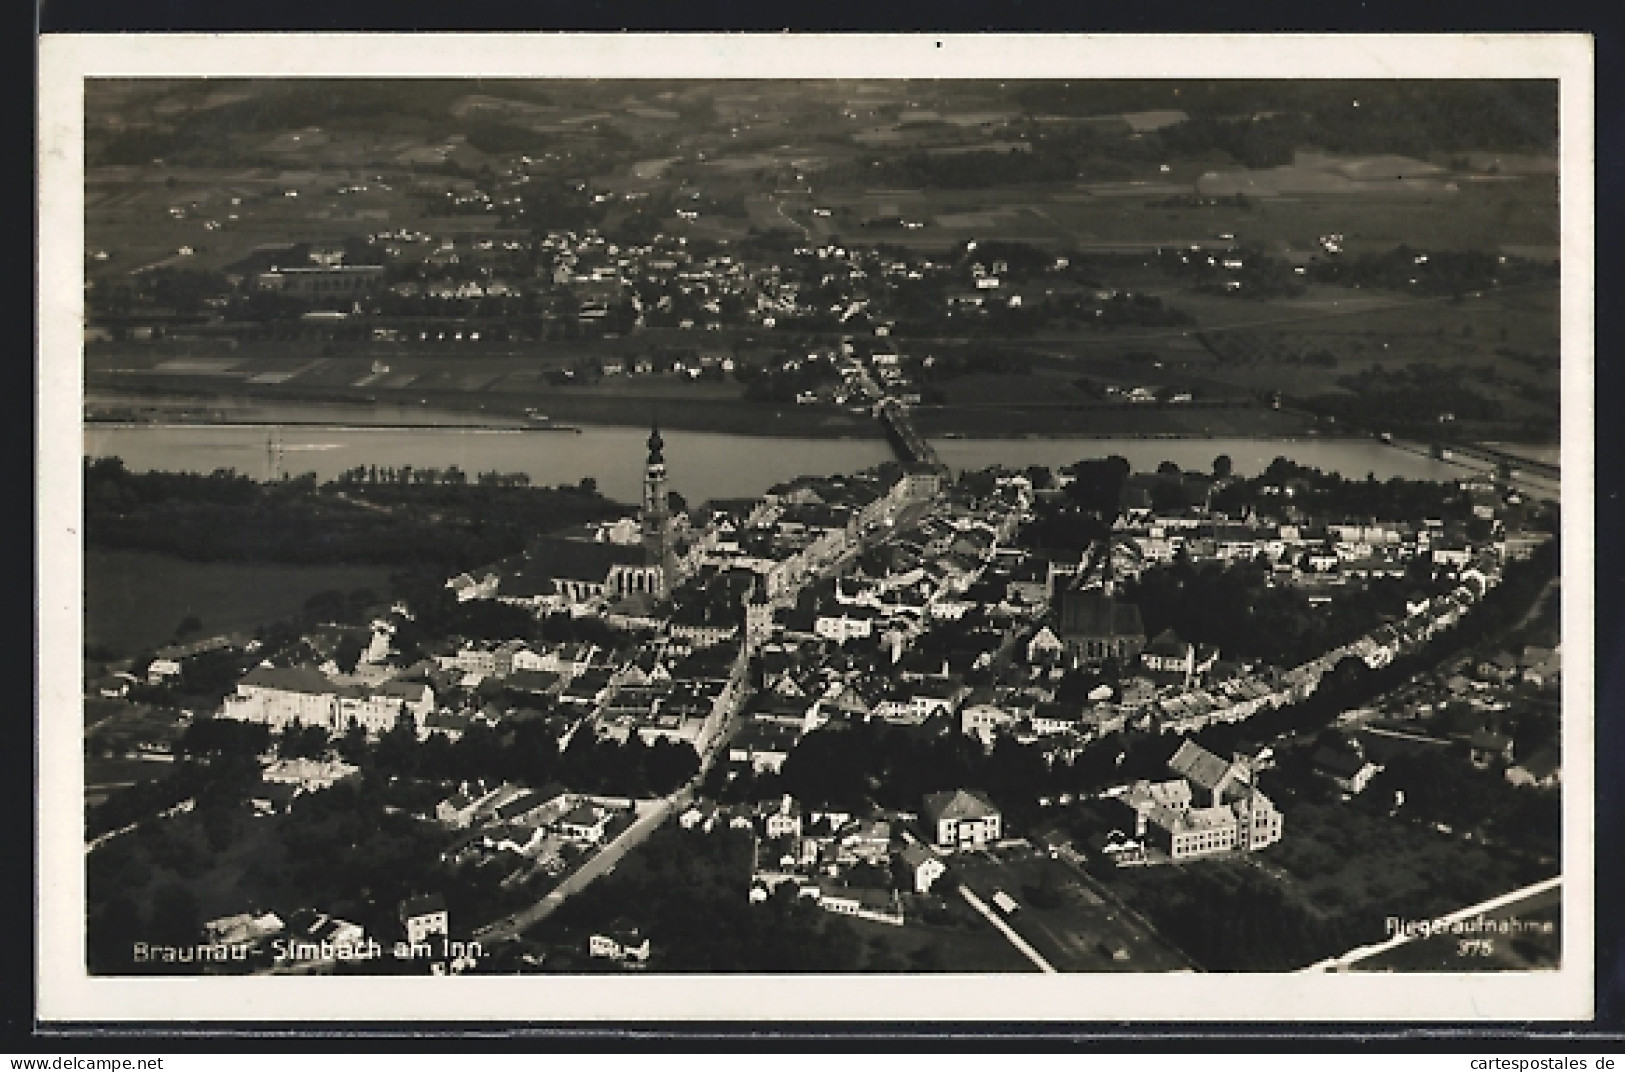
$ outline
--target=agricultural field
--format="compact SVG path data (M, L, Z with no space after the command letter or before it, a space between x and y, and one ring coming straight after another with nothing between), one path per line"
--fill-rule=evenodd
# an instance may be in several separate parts
M1162 437L1219 437L1290 438L1313 430L1314 424L1297 414L1254 407L1129 406L1125 405L1034 408L946 406L924 406L914 409L915 425L926 437L961 436L972 438L1009 436Z
M1171 386L1207 400L1344 399L1337 415L1360 426L1357 372L1381 377L1413 365L1468 368L1483 412L1458 414L1462 435L1527 440L1555 436L1557 327L1555 284L1422 298L1395 289L1312 283L1298 296L1261 299L1200 291L1157 251L1256 252L1298 267L1325 262L1324 242L1334 237L1345 258L1392 251L1475 252L1550 264L1559 251L1556 157L1526 123L1484 116L1471 91L1431 117L1439 145L1404 149L1377 126L1321 143L1306 134L1274 135L1267 161L1233 137L1190 139L1192 125L1247 113L1150 85L1100 85L1079 101L1062 86L901 82L424 82L286 85L97 82L87 114L86 271L91 282L136 287L157 268L240 275L283 250L337 250L385 265L393 295L371 311L331 301L307 322L215 298L169 337L88 343L87 380L94 389L439 406L514 417L528 407L578 421L642 422L654 401L691 426L730 431L771 416L723 417L741 387L647 380L559 385L561 369L664 344L661 327L577 323L576 300L612 303L650 280L567 278L534 243L548 234L602 233L614 249L658 237L712 251L754 249L736 304L755 306L754 272L779 273L771 258L788 245L885 246L940 266L969 258L968 243L1009 242L1088 259L1088 286L1155 297L1193 321L1176 327L1099 329L1054 321L1007 344L1068 362L1051 372L944 383L926 426L960 435L993 432L982 406L1068 405L1083 374L1116 386ZM1228 418L1111 412L1089 414L1106 431L1202 435L1238 430ZM400 281L502 280L501 296L438 303ZM922 337L895 336L906 356L976 332L946 315ZM785 418L810 434L860 434L852 414L829 410ZM682 331L672 346L726 347L747 324L733 313L722 331ZM1296 104L1337 120L1341 89L1328 86ZM1536 95L1488 86L1480 103L1543 107ZM1049 412L1023 430L1085 432L1089 422ZM1004 285L1033 307L1050 283ZM1405 114L1406 89L1365 102ZM1484 123L1483 144L1463 144L1458 129ZM1305 424L1255 411L1260 428ZM97 337L125 338L118 323ZM862 282L849 297L875 297Z

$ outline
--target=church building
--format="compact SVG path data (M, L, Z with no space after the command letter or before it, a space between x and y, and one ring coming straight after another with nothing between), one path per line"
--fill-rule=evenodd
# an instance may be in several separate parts
M1055 630L1073 666L1094 667L1110 662L1131 663L1137 660L1146 646L1147 640L1138 606L1117 597L1113 548L1110 544L1094 548L1093 562L1057 591L1055 599Z
M663 454L664 443L656 423L652 427L647 443L648 447L640 521L645 569L650 570L655 594L663 599L669 596L676 571L676 557L674 553L665 461Z
M533 540L518 571L503 579L498 595L536 591L545 599L556 598L570 605L596 601L667 600L677 580L678 564L667 486L662 437L656 425L650 432L639 516L634 525L629 518L613 525L586 526L576 531L544 535Z

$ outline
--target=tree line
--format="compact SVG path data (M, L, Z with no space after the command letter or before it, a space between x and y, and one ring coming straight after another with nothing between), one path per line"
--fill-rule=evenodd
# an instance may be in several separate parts
M313 476L262 483L228 469L207 473L133 473L117 458L86 459L84 469L86 541L95 546L169 554L193 561L272 562L290 564L378 564L408 567L441 577L514 555L536 534L622 515L624 509L582 486L517 487L491 483L353 483L318 485ZM383 510L358 504L360 498Z

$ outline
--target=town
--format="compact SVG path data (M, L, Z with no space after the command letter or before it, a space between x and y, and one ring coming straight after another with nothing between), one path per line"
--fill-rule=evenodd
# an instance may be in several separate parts
M902 463L867 473L795 479L754 500L675 510L663 438L655 428L647 440L643 502L634 514L536 536L522 554L444 579L442 598L483 636L425 632L411 603L371 606L366 624L326 622L272 650L260 639L217 637L172 647L97 684L104 698L159 700L206 663L244 668L216 708L142 720L123 713L94 728L89 745L173 761L160 798L94 835L91 868L152 833L155 813L201 818L211 856L231 856L238 825L338 823L341 828L282 848L295 872L327 867L356 792L404 829L395 902L378 874L322 903L292 903L239 878L242 901L215 918L181 918L167 945L208 970L310 971L377 964L379 957L279 958L276 943L323 943L346 950L439 938L482 954L388 959L394 970L572 970L597 960L683 971L682 960L662 955L657 921L627 915L566 925L647 838L744 838L749 852L735 892L743 905L787 899L908 934L970 911L989 918L1028 962L1056 969L1019 931L1046 904L1064 922L1037 924L1038 942L1072 970L1192 962L1112 890L1116 873L1289 847L1298 831L1270 794L1273 777L1301 799L1305 773L1343 801L1381 790L1382 755L1459 754L1462 772L1494 771L1514 796L1546 793L1558 782L1554 704L1561 646L1542 634L1514 648L1496 648L1510 575L1520 613L1552 592L1553 510L1490 478L1443 485L1347 482L1280 461L1256 478L1237 477L1222 456L1208 472L1131 473L1123 459L1087 459L1068 469L948 473L898 440ZM1121 905L1106 927L1069 919L1057 883L1100 905ZM1445 654L1484 648L1436 688ZM1403 817L1425 786L1387 791ZM191 896L163 911L196 917L204 903ZM893 421L906 429L906 404L886 398Z

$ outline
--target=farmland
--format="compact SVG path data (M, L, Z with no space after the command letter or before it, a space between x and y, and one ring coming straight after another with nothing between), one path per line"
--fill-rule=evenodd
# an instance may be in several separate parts
M509 419L532 407L571 422L641 424L655 405L673 428L843 436L871 434L862 415L825 404L808 413L744 400L744 373L631 375L630 365L663 351L770 364L846 344L892 346L907 359L977 336L1052 361L1030 377L1005 373L943 384L921 421L933 434L990 434L1014 417L1034 433L1203 435L1257 428L1294 432L1334 417L1362 428L1384 405L1350 376L1437 365L1478 400L1433 414L1458 438L1550 442L1556 434L1558 196L1553 139L1528 120L1540 94L1490 83L1422 103L1408 84L1362 87L1360 120L1349 119L1339 85L1294 88L1288 98L1321 118L1318 137L1284 111L1244 135L1231 119L1247 100L1287 100L1276 83L1226 88L1102 82L1085 94L1047 84L768 82L533 83L424 81L405 95L395 83L94 82L87 115L86 264L93 309L86 350L87 387L100 395L186 394L218 407L243 399L438 407ZM1498 258L1513 285L1323 282L1316 271L1393 250L1414 251L1418 267L1454 255ZM311 258L378 270L382 289L362 301L292 302L260 293L254 275ZM908 267L920 286L877 282L874 270L786 284L785 267L797 248L877 251ZM1113 386L1162 388L1233 407L1221 414L1064 407L1089 401L1078 377ZM956 313L979 249L996 242L1072 268L1019 272ZM1157 303L1161 319L1112 325L1089 318L1091 294L1122 294ZM1278 273L1289 285L1255 290L1247 269L1220 270L1217 258ZM1317 401L1293 417L1261 405L1270 396ZM1173 252L1214 266L1210 278L1174 272ZM682 279L626 255L636 248L651 263L679 252ZM593 369L627 364L620 378Z

